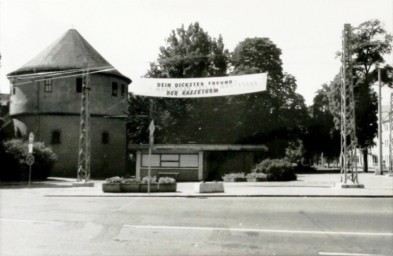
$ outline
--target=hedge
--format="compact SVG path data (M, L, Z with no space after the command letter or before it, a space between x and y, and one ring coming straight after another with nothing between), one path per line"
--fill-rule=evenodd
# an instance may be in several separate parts
M13 139L3 143L0 147L0 155L1 163L2 167L0 173L0 181L19 181L28 179L28 174L29 170L28 166L25 161L28 153L28 143L23 141L19 139ZM32 166L32 180L43 180L47 178L50 174L50 172L57 158L56 154L48 147L42 142L35 142L34 147L33 154L35 158L35 162Z
M285 181L296 180L297 178L292 165L288 160L284 159L266 159L256 165L254 169L251 171L256 172L261 172L267 174L267 180L270 181Z

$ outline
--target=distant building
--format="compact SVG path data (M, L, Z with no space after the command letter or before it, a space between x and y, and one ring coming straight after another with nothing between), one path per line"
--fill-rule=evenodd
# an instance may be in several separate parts
M9 112L10 95L8 94L4 94L0 93L0 118L1 118L7 115Z
M389 165L390 165L389 156L390 134L391 130L389 118L389 110L390 106L382 106L382 159L383 163L384 171L388 171ZM379 140L377 136L374 139L375 146L371 147L369 151L368 158L368 166L370 171L375 171L378 166L379 144ZM359 168L362 168L364 164L363 157L360 151L357 149L357 158L358 160L357 164Z
M0 92L0 139L2 139L2 140L6 138L11 134L12 134L12 120L9 116L9 105L10 99L9 101L10 95L8 94L1 94Z
M69 177L76 177L78 156L82 81L82 71L89 68L90 104L91 124L90 128L91 140L91 178L121 175L125 174L126 158L126 124L122 117L127 109L128 86L131 80L119 72L96 51L75 29L70 29L62 36L37 56L20 68L8 75L12 86L11 91L10 116L19 120L25 124L29 132L33 132L37 141L43 141L57 153L58 159L51 175Z

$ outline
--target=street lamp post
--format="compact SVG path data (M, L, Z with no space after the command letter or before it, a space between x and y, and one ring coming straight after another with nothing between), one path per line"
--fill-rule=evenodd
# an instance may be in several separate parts
M383 173L383 162L382 143L382 108L381 103L382 99L381 86L381 71L379 67L378 70L378 170L375 171L375 174L378 175L382 175Z

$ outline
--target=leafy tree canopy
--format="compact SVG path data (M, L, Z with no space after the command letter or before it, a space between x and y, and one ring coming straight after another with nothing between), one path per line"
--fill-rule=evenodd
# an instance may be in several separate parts
M166 45L160 47L157 62L150 64L150 68L147 72L146 77L155 78L181 78L210 77L223 76L227 75L227 71L229 56L229 52L225 48L221 34L218 39L210 37L208 33L201 28L198 22L189 25L186 30L184 25L177 29L173 30L166 41ZM157 134L156 138L157 142L166 143L185 143L189 141L194 141L198 138L202 137L207 140L209 136L205 131L208 128L207 113L212 114L217 113L226 109L221 107L225 100L219 98L211 99L177 99L161 98L151 100L153 107L153 117L157 126ZM149 118L140 119L131 117L137 116L140 111L138 106L144 106L146 113L147 106L151 103L146 98L140 97L132 96L130 100L130 119L128 131L132 140L136 143L147 143L147 132L143 132L148 126Z
M375 91L372 87L378 79L378 69L381 68L381 82L391 88L393 84L392 75L393 67L385 64L384 55L391 53L393 37L384 28L379 20L371 20L362 23L358 26L354 28L350 43L352 48L352 60L354 88L356 124L356 134L358 142L358 147L363 151L364 165L364 171L367 171L367 160L368 148L374 145L374 139L377 133L377 104L378 100ZM338 75L331 84L330 105L330 109L335 117L336 127L339 127L340 101L340 77Z
M269 38L248 38L238 44L231 54L225 49L222 37L212 38L196 22L185 28L184 26L172 31L166 42L165 46L160 47L158 58L156 62L151 64L146 76L154 78L186 78L249 74L264 72L268 72L268 92L257 93L226 97L191 99L171 99L165 98L152 100L154 104L153 116L157 126L156 143L185 143L192 141L199 143L240 143L267 144L273 156L283 156L289 139L298 139L305 130L305 122L308 118L307 109L302 96L296 93L296 78L282 71L281 51ZM130 114L129 133L134 142L141 143L147 143L147 132L143 132L148 125L149 118L135 118L142 112L146 117L149 101L142 97L132 96L130 102ZM139 106L144 106L145 110L141 111ZM144 139L136 138L144 135Z

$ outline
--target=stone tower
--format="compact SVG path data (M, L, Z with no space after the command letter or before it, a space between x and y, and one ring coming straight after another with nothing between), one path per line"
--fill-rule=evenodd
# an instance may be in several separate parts
M126 174L126 124L124 117L127 110L127 102L128 86L132 81L119 72L96 51L75 29L69 30L37 56L20 68L8 75L12 86L10 104L10 116L22 121L28 127L28 132L32 131L35 135L37 141L43 141L57 153L58 159L52 172L51 176L76 177L77 172L82 83L82 72L89 69L90 127L91 153L91 178L100 178Z

